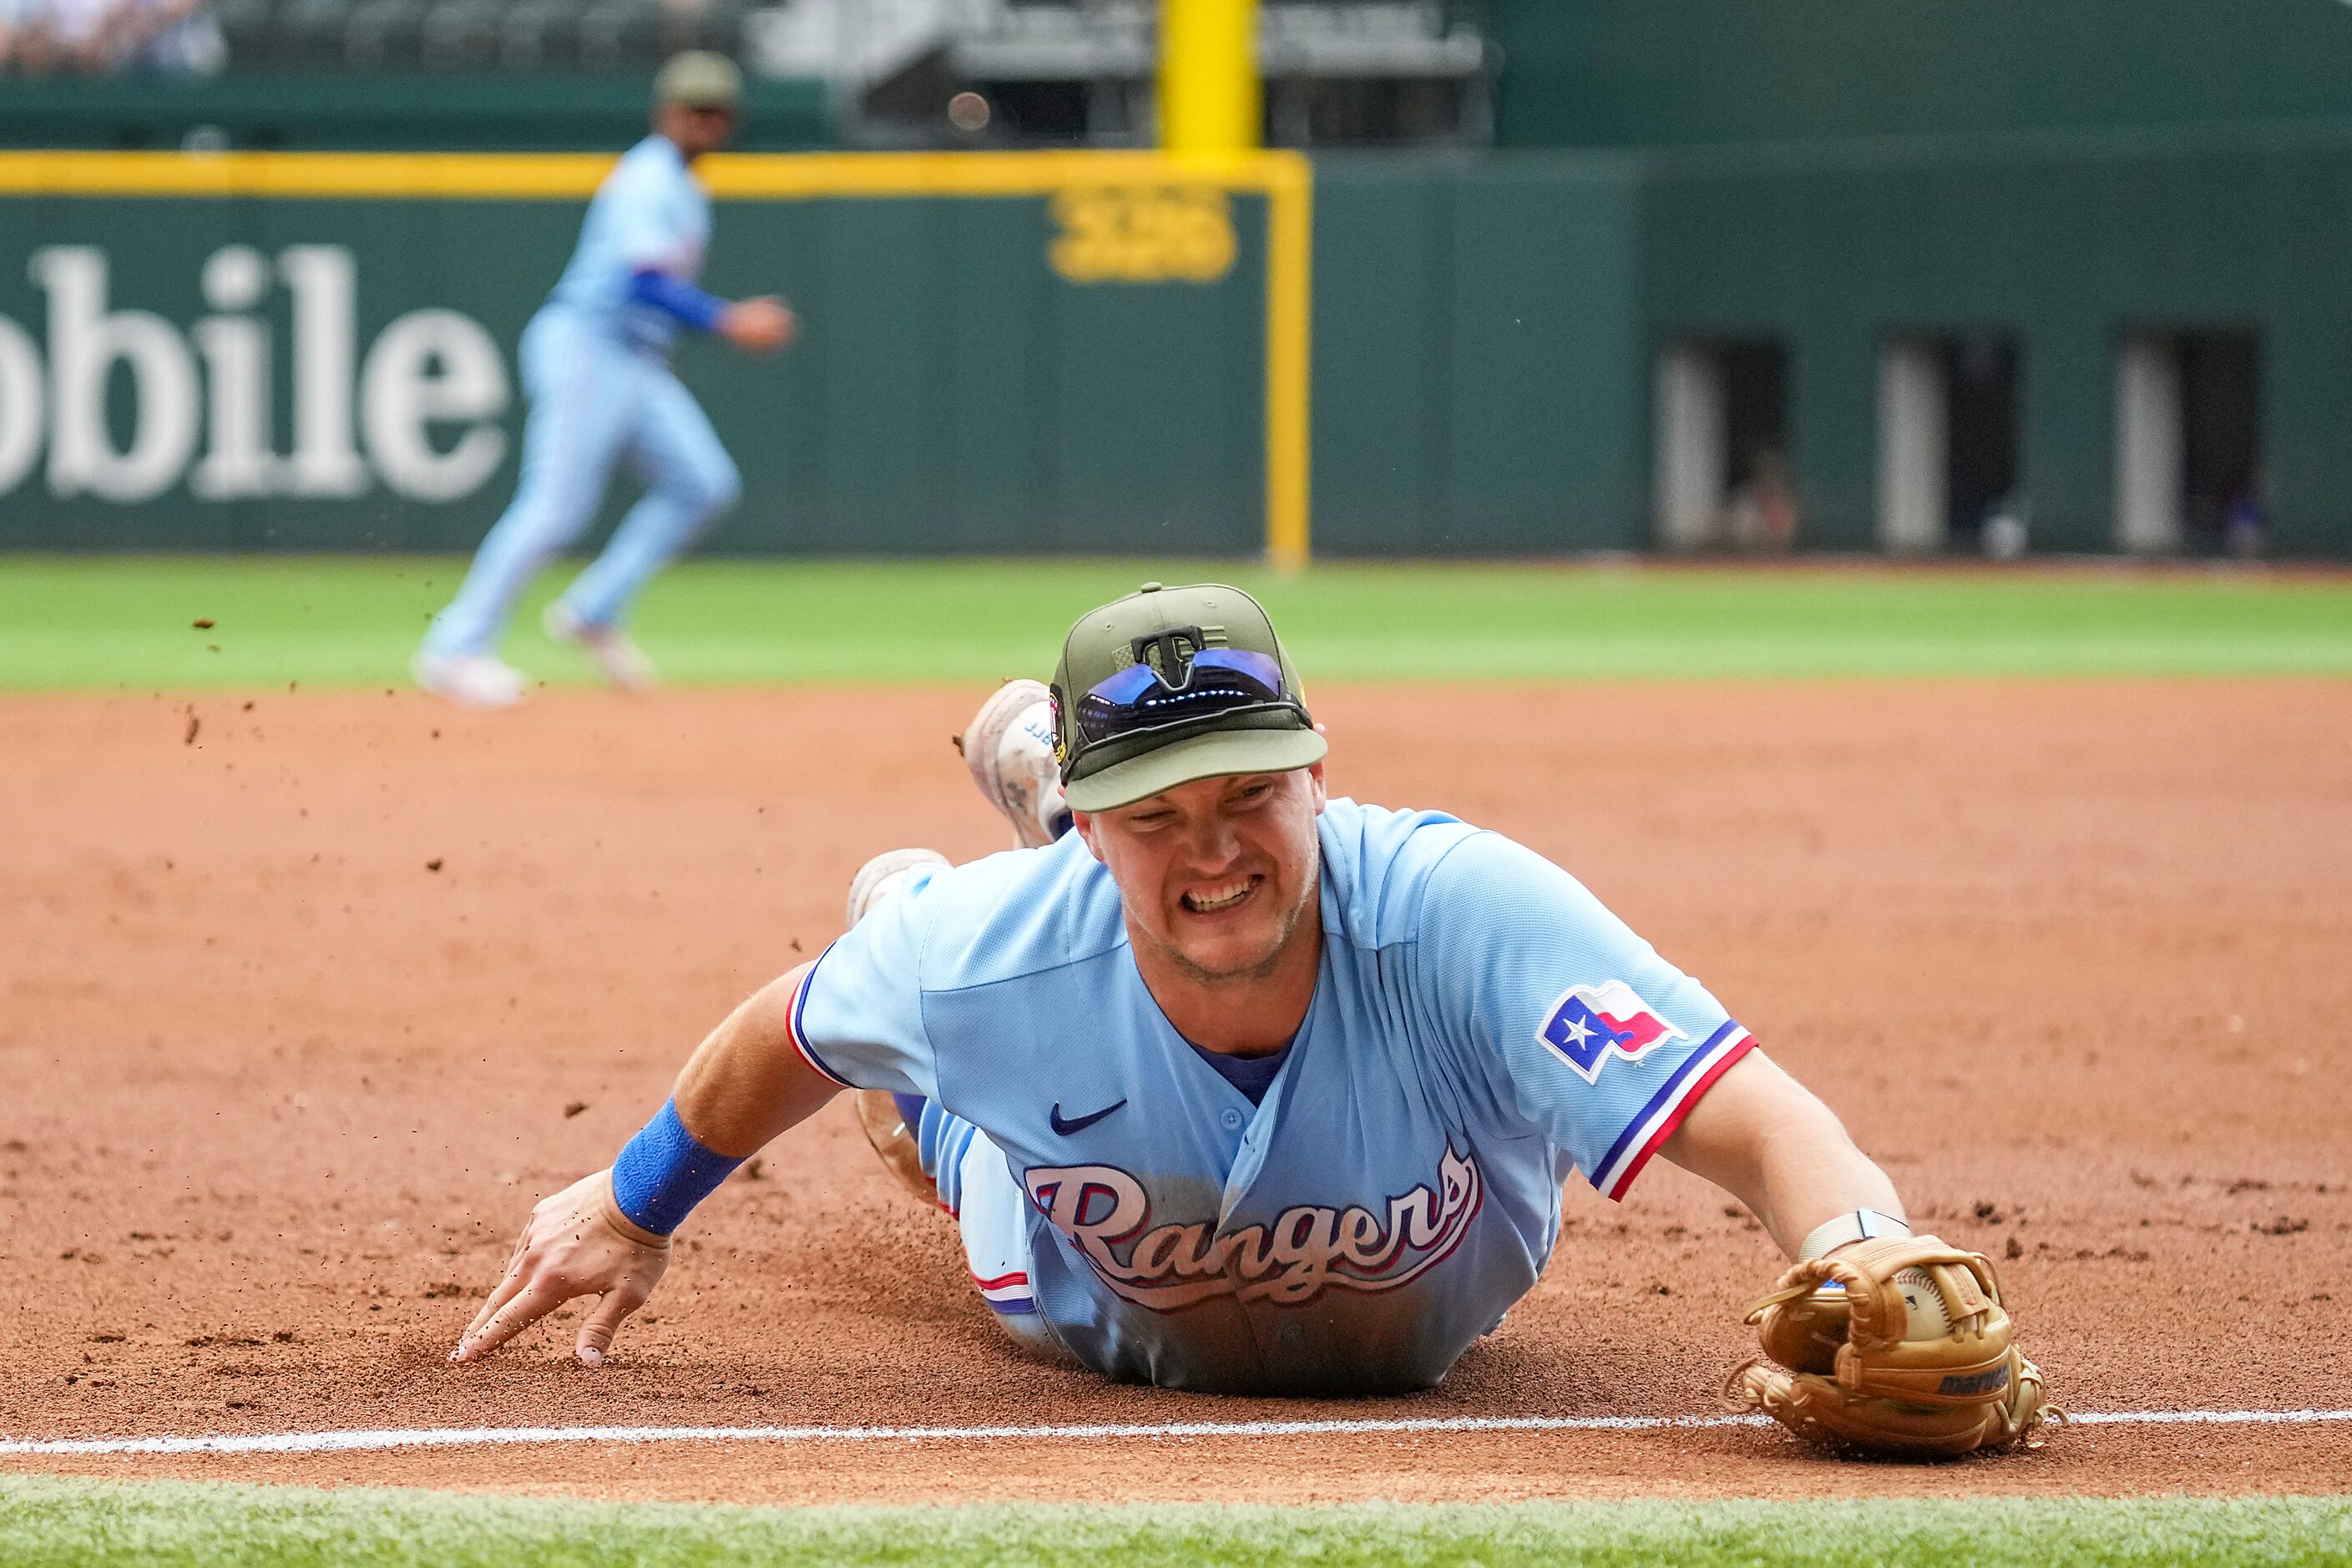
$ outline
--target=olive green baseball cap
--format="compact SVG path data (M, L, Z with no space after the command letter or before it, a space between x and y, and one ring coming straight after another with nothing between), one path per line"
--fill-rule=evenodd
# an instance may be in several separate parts
M1172 586L1146 582L1139 591L1087 613L1068 631L1052 684L1056 756L1067 805L1088 813L1129 805L1181 784L1211 776L1295 771L1322 760L1328 749L1306 708L1297 674L1261 605L1241 589L1213 583ZM1139 700L1126 704L1097 691L1107 682L1137 689ZM1152 679L1113 680L1139 664L1149 668ZM1194 668L1196 655L1219 654Z
M742 92L741 74L735 62L724 55L705 50L688 50L673 56L663 64L656 79L654 98L656 106L677 105L689 108L735 110L740 107Z

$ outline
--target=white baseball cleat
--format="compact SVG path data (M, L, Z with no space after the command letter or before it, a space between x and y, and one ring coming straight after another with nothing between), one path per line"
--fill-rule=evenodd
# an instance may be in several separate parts
M478 711L510 709L524 700L529 682L525 675L492 655L477 653L446 656L421 649L412 659L411 671L415 683L425 691Z
M541 626L551 640L574 646L590 655L614 686L632 692L643 692L655 685L655 670L650 658L619 627L598 626L583 620L559 599L551 603L542 613Z
M1054 730L1049 689L1034 679L1017 679L1005 683L985 701L956 742L971 774L984 798L1012 824L1019 847L1035 847L1051 844L1069 826L1070 816L1064 801L1054 750Z
M887 851L870 858L854 876L848 890L846 911L847 924L853 928L882 899L900 889L908 875L924 866L950 866L947 857L928 848L911 847Z

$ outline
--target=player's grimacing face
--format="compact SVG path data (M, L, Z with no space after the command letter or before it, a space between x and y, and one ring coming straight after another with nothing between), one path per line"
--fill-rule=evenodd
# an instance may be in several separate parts
M1221 776L1188 783L1127 806L1077 816L1079 830L1118 886L1128 920L1156 947L1198 980L1237 978L1265 973L1286 946L1316 888L1320 870L1315 823L1327 800L1322 765L1282 773Z

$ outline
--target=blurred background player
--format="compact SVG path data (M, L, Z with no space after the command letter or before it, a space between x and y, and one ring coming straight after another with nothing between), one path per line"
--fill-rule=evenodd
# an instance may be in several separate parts
M709 195L691 170L695 160L731 139L742 98L740 71L726 57L696 50L669 58L656 79L654 132L625 155L595 193L570 265L520 340L520 361L530 405L516 497L485 539L456 598L434 621L412 666L418 685L467 707L499 710L521 700L527 679L498 657L497 647L517 595L547 563L579 536L596 511L613 465L625 455L650 487L622 521L604 552L544 614L548 635L584 648L614 683L634 690L650 684L652 666L622 629L631 604L646 581L738 498L740 478L704 412L670 369L667 352L679 326L712 333L750 353L770 353L791 341L796 319L773 297L727 302L696 287L709 232Z

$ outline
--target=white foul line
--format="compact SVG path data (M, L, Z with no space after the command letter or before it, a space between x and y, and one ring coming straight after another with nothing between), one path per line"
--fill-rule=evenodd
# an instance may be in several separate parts
M1613 1431L1769 1426L1771 1419L1759 1414L1708 1416L1522 1416L975 1426L614 1426L422 1428L118 1438L0 1440L0 1457L211 1454L313 1454L484 1446L677 1442L840 1443L894 1441L1076 1440L1251 1437L1539 1431ZM2074 1425L2293 1425L2352 1422L2352 1409L2210 1410L2083 1413L2067 1417Z

